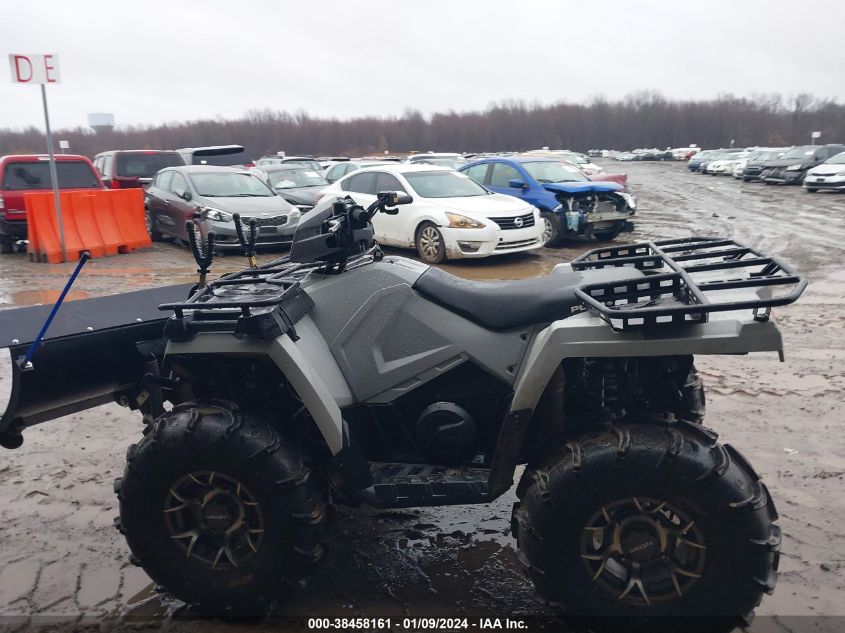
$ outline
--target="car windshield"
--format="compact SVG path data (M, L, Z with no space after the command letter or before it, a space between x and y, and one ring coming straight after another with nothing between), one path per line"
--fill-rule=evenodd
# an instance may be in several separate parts
M178 166L184 163L178 154L174 152L160 153L122 153L117 155L116 164L116 175L124 177L136 177L149 178L165 167Z
M589 180L575 167L558 161L537 161L521 163L523 167L538 183L585 182Z
M446 167L457 170L468 162L462 159L442 158L430 158L415 161L416 163L431 164L437 166Z
M319 161L312 159L289 159L281 161L284 164L290 164L301 165L307 167L312 170L317 171L321 170L322 166Z
M309 169L292 169L273 171L268 173L268 180L270 185L277 189L286 189L302 187L321 187L329 184L321 175Z
M9 163L6 167L3 184L5 190L31 190L50 189L52 185L48 160L34 162L25 162ZM82 188L100 188L101 184L97 176L89 165L82 161L56 161L56 167L59 185L59 189Z
M787 159L804 158L808 156L812 156L818 147L812 146L804 146L802 147L797 147L790 150L783 154L782 159Z
M228 166L245 165L251 161L245 151L241 149L233 152L217 153L213 153L213 150L202 150L194 152L192 156L192 165L199 165Z
M250 174L238 173L224 173L196 173L189 176L199 195L205 197L270 197L276 195L271 189L258 178Z
M585 164L589 162L589 160L581 156L574 154L561 154L560 158L567 161L578 164Z
M845 152L837 154L832 157L826 161L826 164L845 164Z
M487 190L476 183L464 174L451 171L425 171L421 172L411 172L403 174L412 187L419 196L427 198L475 197L488 194Z
M762 151L756 152L751 156L749 157L749 161L760 161L775 160L779 158L783 155L783 151L779 150L777 151Z

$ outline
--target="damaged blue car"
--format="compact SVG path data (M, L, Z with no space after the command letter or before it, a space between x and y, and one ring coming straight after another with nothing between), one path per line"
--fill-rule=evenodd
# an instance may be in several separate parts
M553 246L566 239L577 238L611 241L622 232L634 230L632 219L636 209L635 198L617 182L593 181L577 167L564 161L547 158L521 157L490 157L469 164L461 168L461 172L492 191L517 197L535 206L540 210L544 225L543 241L545 246Z

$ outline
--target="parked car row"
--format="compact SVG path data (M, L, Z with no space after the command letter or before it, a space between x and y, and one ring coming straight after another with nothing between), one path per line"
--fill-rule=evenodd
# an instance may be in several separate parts
M758 181L768 184L803 185L806 192L813 193L821 189L845 189L845 145L839 144L797 146L789 148L761 148L705 150L688 161L688 169L693 172L712 175L730 175L747 182Z
M60 156L59 182L61 189L144 187L147 228L153 240L172 239L187 241L186 222L195 220L203 236L213 229L219 253L239 248L233 215L257 224L259 246L272 247L290 243L300 218L327 195L348 195L364 206L371 203L378 191L393 190L409 193L415 202L404 206L399 216L378 215L374 222L377 238L386 245L415 248L423 260L434 264L448 258L475 258L552 246L570 238L610 240L631 227L637 203L626 187L627 175L606 173L586 156L563 150L536 150L522 155L435 153L417 153L398 161L395 157L354 159L348 157L264 156L252 163L241 145L223 145L175 150L112 150L95 155L93 163L83 156ZM0 172L0 220L0 238L5 252L27 235L22 193L51 187L46 156L4 157Z
M701 151L699 147L695 146L687 146L689 147L669 148L663 150L655 148L643 148L635 149L630 152L621 152L614 150L590 150L590 155L608 157L616 160L625 162L630 161L653 161L688 160Z

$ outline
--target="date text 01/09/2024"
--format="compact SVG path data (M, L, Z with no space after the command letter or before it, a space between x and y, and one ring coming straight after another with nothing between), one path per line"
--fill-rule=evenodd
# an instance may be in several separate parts
M414 631L422 630L445 631L468 630L474 629L481 630L520 630L528 628L526 623L521 619L483 617L474 619L462 618L444 618L423 617L419 618L405 618L401 620L390 618L309 618L307 627L312 630L390 630L394 627Z

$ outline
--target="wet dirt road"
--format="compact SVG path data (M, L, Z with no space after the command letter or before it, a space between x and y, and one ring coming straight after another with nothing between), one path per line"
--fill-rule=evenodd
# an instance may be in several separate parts
M785 337L787 363L781 365L774 354L700 358L697 362L708 387L708 425L746 453L772 490L784 535L780 581L774 596L764 599L757 619L751 631L838 631L845 620L845 442L841 423L845 410L845 194L806 194L800 189L738 183L734 179L687 174L684 164L632 164L605 162L607 169L627 171L640 204L636 231L626 241L688 235L728 235L792 261L812 282L799 304L775 311ZM29 429L22 450L0 452L0 628L7 629L59 622L118 630L134 628L136 617L162 616L171 630L237 630L245 626L185 619L178 604L156 594L144 572L128 563L127 547L111 524L117 508L110 484L122 471L125 448L140 435L137 417L114 404ZM295 616L541 615L546 613L516 565L509 525L511 492L489 506L394 511L340 510L336 528L339 536L320 574L285 610ZM76 284L75 298L191 281L196 267L185 248L160 243L151 251L91 262ZM0 256L0 308L53 301L72 265L29 264L23 256ZM487 279L539 276L584 250L583 244L495 260L459 262L446 267L457 275ZM238 269L241 259L229 257L214 264L217 272ZM9 375L0 364L0 406L4 405ZM816 621L808 616L837 616L844 618Z

